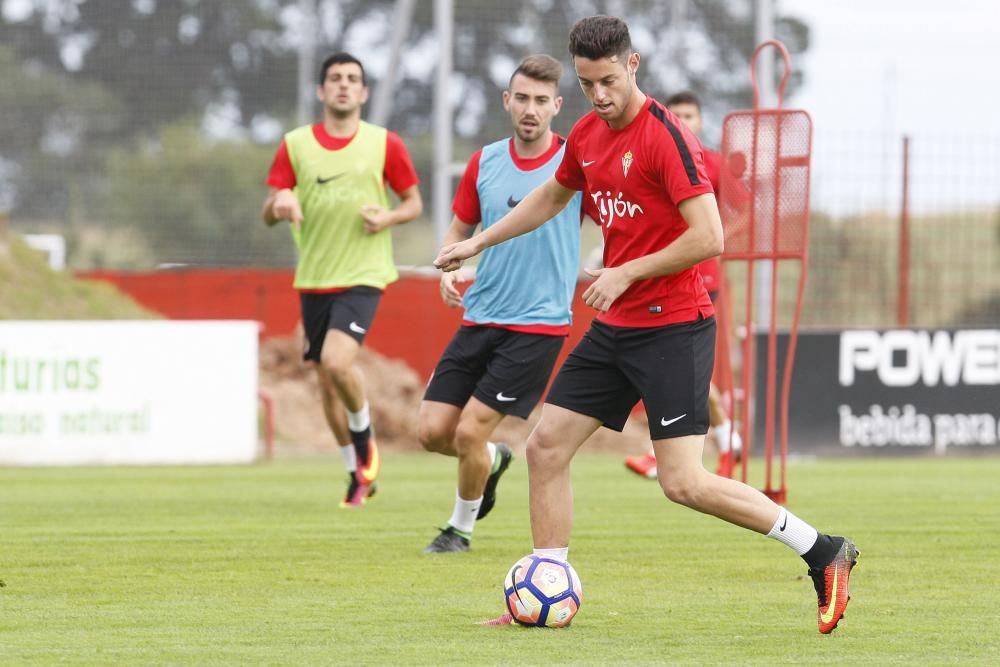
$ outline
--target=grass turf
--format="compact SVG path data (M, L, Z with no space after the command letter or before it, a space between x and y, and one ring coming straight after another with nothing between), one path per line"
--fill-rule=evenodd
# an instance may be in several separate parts
M573 465L577 505L571 558L584 583L584 604L572 627L562 630L475 626L474 622L502 612L501 580L508 567L530 549L524 462L517 459L500 486L498 506L478 527L468 554L424 555L421 550L449 515L454 495L454 463L438 456L388 453L379 496L362 510L338 510L343 474L338 458L291 460L243 467L0 469L0 664L486 664L686 664L726 663L995 664L1000 656L1000 598L996 583L1000 535L1000 459L879 459L794 463L790 468L790 509L823 530L851 535L863 553L851 584L854 598L839 629L829 638L816 633L814 593L802 562L782 545L666 502L655 484L626 473L618 457L582 454Z

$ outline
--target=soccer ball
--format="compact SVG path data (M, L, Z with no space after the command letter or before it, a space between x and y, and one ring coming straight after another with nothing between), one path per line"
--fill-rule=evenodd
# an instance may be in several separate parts
M523 557L514 564L506 575L504 583L504 595L507 609L517 623L528 626L559 628L568 625L577 612L582 602L582 589L578 575L570 564L556 559L531 554Z

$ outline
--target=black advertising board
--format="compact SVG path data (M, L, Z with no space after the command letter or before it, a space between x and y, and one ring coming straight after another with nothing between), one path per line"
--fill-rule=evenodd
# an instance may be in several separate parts
M789 452L843 454L935 454L1000 452L1000 329L936 330L900 329L896 330L848 330L837 332L804 332L799 335L789 403ZM757 335L756 450L762 452L764 403L766 335ZM783 361L788 335L778 337L778 359ZM780 398L780 363L777 384Z

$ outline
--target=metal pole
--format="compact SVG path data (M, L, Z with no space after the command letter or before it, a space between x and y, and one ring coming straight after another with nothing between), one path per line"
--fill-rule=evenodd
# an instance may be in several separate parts
M300 19L299 34L297 92L297 110L296 117L299 125L309 124L313 119L316 100L315 91L316 83L314 70L316 66L316 28L317 24L315 0L299 0Z
M388 65L385 74L376 89L372 102L369 120L375 125L386 126L392 111L392 102L398 79L399 64L403 43L410 30L416 0L397 0L395 4Z
M688 73L687 66L687 56L682 35L686 27L685 22L687 10L687 0L674 0L671 5L670 22L670 34L673 40L672 56L674 61L674 68L686 77ZM687 87L686 81L682 80L676 82L676 89Z
M910 256L909 176L910 156L910 137L904 134L903 141L902 192L898 257L898 269L897 324L900 328L909 326L909 278Z
M764 108L774 106L777 97L773 54L763 54L758 63L758 85L760 106ZM757 45L774 38L775 34L774 0L755 0L755 41Z
M755 324L765 331L771 322L771 311L774 306L771 299L771 283L775 279L770 262L760 261L756 262L753 279L757 282L758 287L756 291ZM773 54L764 53L758 60L758 100L761 108L767 108L775 105L777 97ZM755 33L756 45L774 38L774 0L755 0ZM777 238L772 230L771 239ZM773 219L773 224L777 224L777 219Z
M452 107L450 97L450 82L452 70L453 0L435 0L435 9L434 22L439 44L438 53L438 64L434 95L434 165L432 201L436 248L440 246L449 226L450 220L450 206L452 143Z

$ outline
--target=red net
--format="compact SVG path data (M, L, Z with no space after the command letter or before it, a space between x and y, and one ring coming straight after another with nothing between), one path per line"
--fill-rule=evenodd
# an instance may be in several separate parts
M729 114L724 121L721 146L722 168L719 198L719 206L726 233L725 259L743 259L802 258L806 250L808 234L810 167L812 124L810 116L803 110L770 109L757 111L742 111Z

